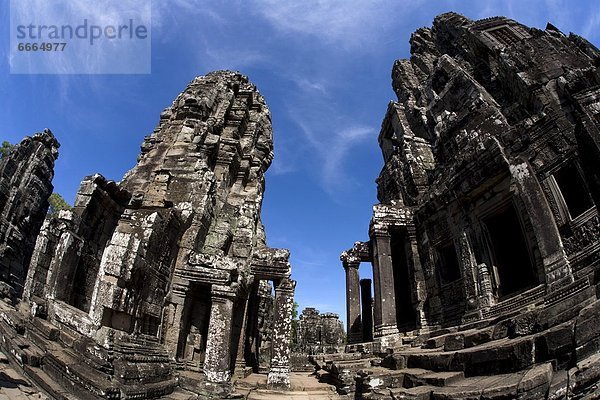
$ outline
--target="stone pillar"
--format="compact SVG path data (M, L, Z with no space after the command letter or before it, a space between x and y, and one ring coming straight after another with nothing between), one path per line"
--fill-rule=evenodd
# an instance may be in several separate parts
M243 307L240 307L242 314L241 319L242 317L236 357L234 373L236 377L244 378L250 374L251 370L247 367L245 359L245 346L247 338L246 334L249 315L249 306L250 308L249 294L242 299L239 300L243 302Z
M289 377L290 369L290 350L289 345L291 332L292 318L292 314L294 306L294 299L295 281L286 278L278 282L275 287L275 299L272 341L271 364L267 382L268 386L272 388L290 388L290 383Z
M409 260L409 266L412 270L412 274L409 274L412 278L413 301L415 306L417 322L416 320L418 329L426 329L428 325L425 313L425 302L427 295L427 290L422 265L419 254L416 233L416 229L414 225L407 226L407 238L408 242L407 251L407 257Z
M211 297L211 309L207 340L207 344L206 353L203 370L209 382L220 383L229 381L231 376L230 365L230 354L231 334L233 307L233 301L235 294L229 287L223 286L213 285Z
M383 336L398 333L396 318L393 268L391 254L391 238L387 228L378 228L373 229L373 269L375 300L374 314L375 336Z
M170 301L167 303L164 315L162 328L164 331L164 343L170 354L173 359L177 359L180 355L178 354L179 344L182 340L180 337L183 323L183 312L185 304L185 300L187 287L174 286L171 291Z
M245 357L248 361L252 369L257 372L259 368L259 336L258 327L259 309L260 303L258 295L258 288L261 282L257 280L253 284L249 295L246 327L247 335L244 347Z
M491 306L496 303L493 290L491 278L488 266L484 263L482 263L477 265L477 280L479 296L479 304L481 308L486 308Z
M510 165L509 169L512 175L514 184L525 206L530 219L544 266L546 283L550 290L560 287L573 281L572 271L566 255L558 229L550 207L532 168L525 160L519 165Z
M373 339L373 316L372 301L373 303L371 288L372 283L371 279L361 279L360 282L361 297L362 307L362 342L371 342Z
M345 256L343 254L342 259L346 277L346 283L347 331L347 340L348 344L360 343L362 340L362 329L360 303L359 265L361 261L349 255Z

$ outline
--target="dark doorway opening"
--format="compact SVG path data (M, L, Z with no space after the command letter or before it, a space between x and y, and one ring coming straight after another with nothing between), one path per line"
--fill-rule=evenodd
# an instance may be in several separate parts
M191 284L186 297L183 311L182 320L184 324L180 333L177 355L179 360L185 362L192 367L201 368L203 365L206 349L211 306L211 289L210 285L202 284Z
M439 272L442 283L449 283L458 280L461 276L460 268L455 247L453 242L448 242L438 248L438 257L436 265Z
M406 249L407 243L406 237L404 233L400 231L392 231L391 236L391 253L393 270L397 326L400 331L416 330L416 313L413 305L411 293L412 291L412 286L410 281L409 266Z
M573 219L579 216L593 206L593 202L591 196L579 170L574 163L570 163L554 174L554 177L560 190L571 217Z
M362 342L369 342L373 341L373 310L372 285L372 279L360 279L361 303L362 334Z
M536 272L530 256L526 239L517 213L514 204L510 203L504 210L484 220L489 234L492 261L496 269L498 281L498 293L500 297L518 293L537 284L538 280Z

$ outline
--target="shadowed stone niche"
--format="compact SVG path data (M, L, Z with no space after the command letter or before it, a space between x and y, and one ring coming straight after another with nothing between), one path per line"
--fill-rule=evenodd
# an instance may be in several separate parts
M232 375L241 376L260 369L260 364L270 350L269 384L284 388L289 386L289 340L295 283L291 278L288 250L268 248L260 214L265 185L264 175L273 158L271 116L263 98L246 77L236 72L219 71L194 79L162 114L154 132L144 139L137 164L118 184L96 174L83 179L72 210L44 219L57 144L50 132L27 139L0 163L0 247L2 280L12 286L19 297L19 287L25 283L19 311L2 304L3 321L0 327L3 343L33 379L53 394L61 391L60 384L79 398L157 398L178 391L200 394L209 392L227 395ZM25 244L17 249L15 241Z

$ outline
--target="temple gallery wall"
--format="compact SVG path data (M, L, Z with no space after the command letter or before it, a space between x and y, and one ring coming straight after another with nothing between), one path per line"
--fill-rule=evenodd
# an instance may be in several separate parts
M600 219L600 51L583 37L564 34L550 24L542 31L502 17L473 21L452 12L436 17L431 27L418 29L410 38L411 58L395 61L391 76L396 99L388 104L378 138L384 162L376 187L378 200L364 237L340 255L346 278L346 333L337 315L308 308L294 321L294 290L288 250L270 248L260 219L266 172L273 158L271 115L263 97L245 75L221 70L194 79L161 115L156 130L144 139L136 165L117 184L99 174L83 178L72 210L46 215L59 143L49 130L27 137L0 161L0 347L19 371L49 396L59 399L183 399L252 398L252 389L269 390L283 399L299 388L294 383L297 365L331 390L326 398L387 400L402 399L595 399L600 391ZM364 279L364 268L372 269L372 279ZM264 372L264 380L247 380Z

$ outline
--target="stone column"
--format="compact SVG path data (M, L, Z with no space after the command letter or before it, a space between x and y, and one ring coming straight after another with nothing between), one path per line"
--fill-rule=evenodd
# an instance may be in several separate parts
M240 307L242 313L241 320L241 324L237 350L237 355L235 361L235 368L234 373L236 377L244 378L250 374L251 372L247 367L245 359L245 346L247 338L246 332L247 330L247 323L249 316L249 310L250 304L249 297L247 294L244 298L239 300L243 302L243 307Z
M171 290L170 301L167 302L162 326L162 330L164 330L164 343L170 354L173 359L177 359L181 354L178 354L179 344L184 339L180 338L183 322L183 313L185 302L187 287L180 286L175 284Z
M529 216L544 266L546 282L550 290L554 288L559 288L564 284L573 282L572 270L568 261L557 226L550 207L532 168L528 163L525 161L517 165L510 165L509 168L513 178L512 182L516 187Z
M362 329L360 303L359 264L360 266L360 260L355 257L345 254L341 257L346 276L346 300L347 314L346 318L347 326L347 340L348 344L358 343L362 342Z
M360 282L361 297L362 307L362 342L371 342L373 339L373 319L372 315L373 311L372 306L372 301L373 303L371 288L372 283L371 279L361 279Z
M249 366L250 367L257 372L259 367L259 343L258 320L259 307L260 303L258 293L258 288L260 284L260 281L256 280L252 286L249 297L248 306L247 326L246 328L248 335L245 343L244 350L248 356Z
M270 388L290 388L290 383L289 377L290 369L290 350L289 345L291 332L292 318L292 314L294 306L294 299L295 281L286 278L278 282L275 287L275 299L272 341L271 364L268 376L267 383Z
M235 294L230 288L225 286L213 285L211 297L211 309L207 340L207 344L206 353L203 370L209 382L220 383L229 381L231 376L230 365L230 354L231 334L233 307L233 301Z
M375 336L383 336L398 333L396 318L394 281L392 260L391 255L391 237L386 227L375 227L372 232L373 252L373 268L375 299L374 315L375 331Z
M427 290L425 282L425 278L419 253L416 233L416 229L414 225L407 226L407 238L408 242L407 251L407 256L410 261L409 265L412 270L412 290L414 291L413 300L417 316L417 328L422 329L426 329L428 324L425 314L425 300L427 296Z

